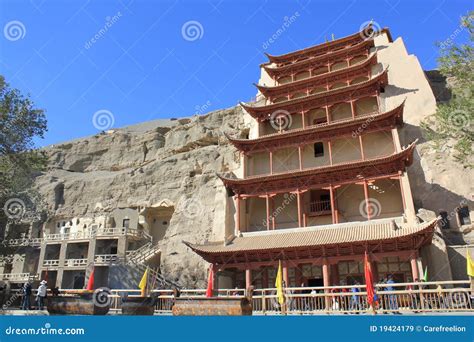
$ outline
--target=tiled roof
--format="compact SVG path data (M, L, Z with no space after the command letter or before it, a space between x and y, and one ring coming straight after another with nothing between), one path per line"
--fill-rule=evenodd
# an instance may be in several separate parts
M396 239L434 230L437 219L432 221L419 224L396 224L394 220L385 220L361 222L356 222L334 226L303 228L292 229L288 231L283 230L277 231L253 233L248 233L241 237L237 237L225 245L223 241L219 242L213 242L202 245L191 244L183 242L196 252L208 254L229 253L241 251L250 251L273 250L298 247L302 247L323 246L359 242L366 242Z

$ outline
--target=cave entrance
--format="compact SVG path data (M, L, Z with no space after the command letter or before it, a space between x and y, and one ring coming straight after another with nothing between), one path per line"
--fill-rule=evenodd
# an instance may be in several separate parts
M152 240L153 244L158 243L165 235L168 228L170 224L171 219L174 212L174 205L169 201L163 201L159 203L150 207L145 208L142 213L145 219L148 229L149 234L152 236Z

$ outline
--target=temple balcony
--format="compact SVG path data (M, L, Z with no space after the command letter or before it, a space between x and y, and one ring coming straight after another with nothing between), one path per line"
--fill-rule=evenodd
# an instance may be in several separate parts
M356 120L361 117L376 116L381 113L379 107L377 96L368 96L353 101L336 103L323 107L315 107L289 116L283 111L283 116L260 122L259 125L259 137L261 137L304 129L309 129L331 124L336 125L352 119Z
M365 134L363 136L335 138L330 140L311 143L307 143L303 145L287 147L263 152L256 152L242 157L246 159L244 163L245 167L244 172L245 178L273 175L308 170L318 167L329 167L350 162L356 162L393 155L395 151L395 143L393 139L393 135L391 131L379 131Z
M240 200L239 231L243 233L250 232L272 231L290 229L294 228L303 230L309 227L323 226L354 222L371 221L390 218L398 220L405 214L405 206L400 179L388 177L384 179L378 179L367 183L366 187L364 182L343 185L330 189L326 188L310 189L299 194L294 192L278 193L269 197L255 196L248 196Z
M22 273L6 273L0 274L0 280L8 281L13 283L18 282L20 283L23 282L36 280L37 276L29 273L24 272Z
M291 99L286 101L266 105L262 105L239 103L250 115L261 122L267 120L276 120L275 115L279 113L286 113L292 117L299 113L304 113L314 109L327 108L338 103L352 103L362 98L373 96L378 96L388 82L388 77L387 68L385 70L372 77L368 80L360 83L347 85L331 89L327 91Z
M281 84L281 79L278 86L270 86L255 84L259 91L267 100L266 104L286 101L295 98L323 92L353 84L361 83L368 80L372 74L372 70L376 71L377 57L375 53L368 56L365 55L353 57L345 61L341 68L331 69L328 64L325 70L320 67L316 70L310 70L295 75L297 80L288 84ZM338 63L337 61L330 65L334 68Z

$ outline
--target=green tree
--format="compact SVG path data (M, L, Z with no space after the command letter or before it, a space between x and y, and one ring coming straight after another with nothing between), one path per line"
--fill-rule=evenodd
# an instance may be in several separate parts
M11 88L0 74L0 225L4 225L8 218L19 220L27 211L35 211L40 201L40 195L32 188L35 176L46 167L46 156L41 152L34 149L34 138L42 138L47 129L47 123L43 109L36 109L30 98L21 94L19 90ZM7 209L12 210L9 214Z
M473 21L474 17L474 11L461 18L460 26L447 41L438 44L441 51L438 63L440 73L445 76L452 94L452 98L448 103L439 105L436 113L425 120L422 125L425 137L433 142L435 147L441 151L446 144L452 143L454 151L454 157L466 167L472 167L473 144L474 138L473 128L474 124L474 49L473 45L474 35ZM464 44L454 44L454 40L458 39L458 35L464 32L468 32L468 41Z

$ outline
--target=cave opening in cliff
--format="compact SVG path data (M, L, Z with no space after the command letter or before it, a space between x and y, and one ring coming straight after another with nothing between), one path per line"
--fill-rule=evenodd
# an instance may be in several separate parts
M152 240L153 244L155 244L162 240L165 235L170 223L175 210L174 205L169 201L162 201L160 203L144 209L141 214L144 216L145 221L145 225L148 229L149 234L152 236Z

